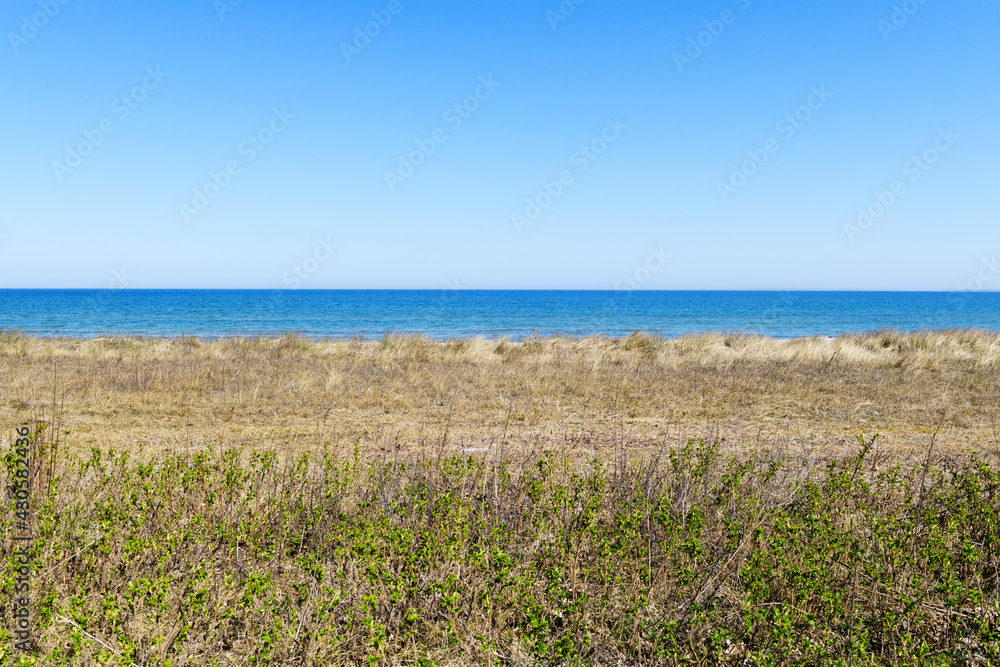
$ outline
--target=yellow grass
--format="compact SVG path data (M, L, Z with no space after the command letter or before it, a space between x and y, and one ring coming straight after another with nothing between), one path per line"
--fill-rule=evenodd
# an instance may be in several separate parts
M618 447L636 451L691 438L715 438L727 448L777 447L826 456L854 446L857 435L879 432L884 450L905 458L923 450L936 430L939 451L958 454L998 446L994 425L1000 405L996 369L1000 355L1000 335L978 330L900 334L891 332L786 340L758 336L709 334L663 339L638 334L625 338L531 338L524 341L473 339L438 342L420 337L389 336L379 341L312 341L296 337L215 340L134 338L44 339L11 334L0 336L0 418L5 432L51 410L54 376L70 448L102 447L151 453L214 444L314 449L325 442L374 454L432 455L507 448L564 447L576 453L601 454Z

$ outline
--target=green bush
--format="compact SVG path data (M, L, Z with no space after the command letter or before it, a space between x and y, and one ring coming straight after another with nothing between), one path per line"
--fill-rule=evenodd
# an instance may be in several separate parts
M553 454L519 463L453 458L430 462L339 459L327 451L285 460L272 452L208 451L139 462L125 453L93 451L88 459L60 454L46 496L33 498L35 539L33 589L35 653L13 652L8 628L3 630L3 664L72 665L438 665L908 664L917 665L994 664L999 663L1000 471L981 459L878 471L865 444L857 456L806 469L801 462L765 457L723 458L714 447L694 442L653 459L574 464ZM3 598L12 599L15 574L9 542L4 544ZM15 520L12 496L0 520L9 534Z

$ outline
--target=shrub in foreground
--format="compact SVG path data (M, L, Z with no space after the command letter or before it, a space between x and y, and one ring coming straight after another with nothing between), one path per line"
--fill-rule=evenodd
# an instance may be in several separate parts
M857 456L806 469L797 461L766 457L722 458L714 447L694 442L653 459L574 464L550 454L514 462L460 458L406 462L337 457L328 450L285 460L274 453L219 449L137 462L127 453L93 451L88 458L60 454L35 478L33 574L34 652L14 652L8 627L2 631L4 665L74 665L627 665L992 664L1000 660L998 576L1000 572L1000 472L982 460L876 471L865 444ZM12 600L16 571L9 542L4 544L3 599ZM1 519L8 535L17 519L11 494Z

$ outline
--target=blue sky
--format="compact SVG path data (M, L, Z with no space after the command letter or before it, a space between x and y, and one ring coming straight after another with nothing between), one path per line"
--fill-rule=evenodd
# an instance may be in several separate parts
M375 1L279 3L261 0L178 0L168 3L66 0L7 0L0 10L0 139L5 149L0 165L0 287L265 288L546 288L613 289L628 277L641 289L826 289L949 290L965 284L1000 252L997 156L1000 152L1000 0L806 3L719 0L699 3L512 0L502 3Z

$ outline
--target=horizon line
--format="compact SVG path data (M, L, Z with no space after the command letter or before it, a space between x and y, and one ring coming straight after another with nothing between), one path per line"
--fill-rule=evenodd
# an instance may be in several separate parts
M256 287L159 287L137 288L120 287L116 288L66 287L0 287L0 292L31 291L78 291L123 292L181 291L194 292L222 291L241 292L447 292L573 292L596 293L754 293L766 292L783 293L894 293L917 294L949 294L959 292L970 294L1000 293L1000 289L977 289L928 290L906 289L860 289L804 288L781 289L773 288L741 289L726 288L706 289L600 289L574 288L454 288L450 287L428 288L424 287L376 288L278 288Z

